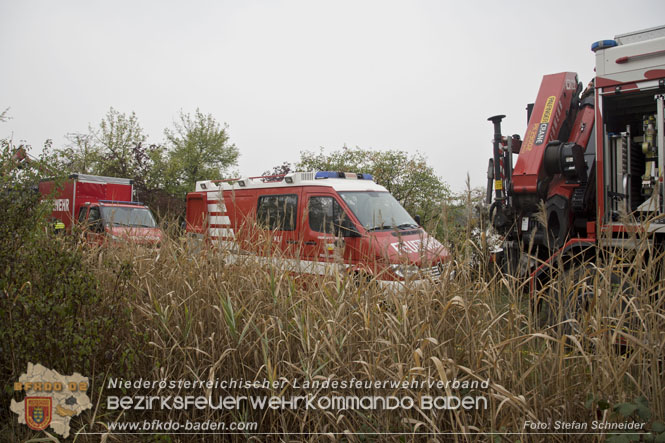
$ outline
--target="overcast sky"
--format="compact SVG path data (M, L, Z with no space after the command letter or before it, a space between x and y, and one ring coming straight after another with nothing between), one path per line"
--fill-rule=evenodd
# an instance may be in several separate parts
M135 112L151 143L164 142L164 128L172 126L180 111L193 112L197 107L229 126L230 139L240 149L239 169L242 175L256 175L285 161L298 162L300 151L324 148L328 153L343 146L422 152L436 172L455 190L463 189L467 171L474 186L485 186L487 159L491 154L492 125L485 119L494 114L507 114L503 132L523 135L526 124L525 104L534 100L543 74L573 70L585 85L593 76L594 58L590 43L622 33L665 24L665 2L661 0L509 2L505 1L211 1L0 1L0 112L9 106L10 122L0 123L0 136L39 147L49 137L57 147L65 143L64 134L87 131L89 124L96 126L111 106L124 113Z

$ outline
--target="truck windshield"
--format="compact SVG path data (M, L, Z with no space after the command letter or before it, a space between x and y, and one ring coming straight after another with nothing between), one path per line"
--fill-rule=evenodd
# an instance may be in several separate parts
M388 192L367 191L363 192L341 192L339 193L343 199L360 222L368 231L376 230L398 228L409 228L418 227L418 225L408 213L392 195Z
M113 225L139 227L155 227L156 225L155 221L150 211L146 208L120 207L101 206L102 216L105 222Z

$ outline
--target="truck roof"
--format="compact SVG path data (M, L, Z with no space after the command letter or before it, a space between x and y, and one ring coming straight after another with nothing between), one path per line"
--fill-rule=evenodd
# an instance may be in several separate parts
M143 208L148 207L142 202L123 201L109 200L97 200L95 201L85 201L82 205L98 204L102 206L134 207Z
M665 66L665 54L662 49L665 45L665 26L660 26L643 30L617 35L614 40L602 40L592 44L591 49L595 52L596 62L596 87L614 86L624 83L644 82L638 86L640 90L653 89L659 88L660 83L659 74Z
M133 181L132 179L113 177L101 176L86 174L75 173L68 176L68 179L73 180L80 182L87 183L98 183L111 184L128 185L132 185ZM45 182L52 181L55 179L53 177L40 180L40 182Z
M659 38L665 37L665 25L659 26L636 31L620 34L615 36L614 40L620 45L627 44Z
M336 191L372 191L387 192L386 188L374 182L369 174L361 174L321 171L317 172L297 172L284 175L272 176L249 177L225 181L218 181L210 180L197 182L195 190L199 192L222 191L253 189L284 188L307 186L322 186L331 187Z
M81 182L98 183L103 183L122 184L129 185L133 184L133 180L125 178L110 177L104 176L99 176L87 174L71 174L68 178L77 180Z

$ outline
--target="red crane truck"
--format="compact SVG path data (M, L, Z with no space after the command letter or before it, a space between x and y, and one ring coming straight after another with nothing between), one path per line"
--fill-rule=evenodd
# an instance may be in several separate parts
M488 171L488 200L493 227L505 237L500 258L510 273L532 277L532 284L544 280L555 259L593 253L598 246L610 245L627 249L634 247L628 234L637 232L653 246L665 245L665 185L664 181L665 153L664 109L665 86L665 26L615 36L613 40L598 41L591 46L596 58L596 76L584 91L575 73L567 72L544 76L535 103L527 106L528 122L524 140L517 135L505 136L501 134L501 115L488 118L494 125L493 154Z
M152 246L160 244L164 234L157 225L149 208L142 203L133 201L133 183L131 179L99 176L84 174L73 174L60 186L53 180L42 180L39 184L39 191L43 197L53 198L53 206L52 219L62 222L66 231L70 233L74 225L78 224L85 229L87 238L95 243L103 243L109 240L129 241Z

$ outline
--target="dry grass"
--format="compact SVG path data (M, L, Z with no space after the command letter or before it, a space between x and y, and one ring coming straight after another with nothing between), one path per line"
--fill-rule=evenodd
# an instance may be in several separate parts
M467 391L434 388L318 391L327 395L453 395L482 395L488 398L488 410L302 410L253 410L125 411L107 411L103 404L83 418L87 431L104 432L106 422L117 420L174 420L257 421L259 433L278 433L270 436L249 433L244 435L172 436L171 441L199 440L214 441L257 439L300 441L338 440L344 432L348 441L382 441L387 437L375 433L398 432L394 440L489 441L489 432L525 432L521 435L491 436L501 440L545 440L545 436L527 435L525 420L589 422L611 416L612 410L597 407L603 400L613 405L645 395L655 419L665 417L665 314L660 254L645 262L641 255L624 257L610 250L602 265L590 264L582 268L591 278L570 280L570 273L540 291L544 297L584 290L584 285L593 285L589 308L576 317L557 315L558 325L540 325L532 309L524 282L500 273L482 271L463 259L438 283L390 294L371 284L354 284L345 274L316 279L294 276L270 265L260 266L250 259L226 266L223 251L203 250L192 255L181 241L167 241L159 252L126 247L90 252L87 259L100 278L102 289L114 297L124 297L132 310L132 331L117 331L127 336L126 349L107 350L115 359L132 354L132 379L157 380L288 380L285 390L128 390L128 395L300 395L317 392L294 389L289 383L315 379L401 381L489 380L490 388ZM105 377L128 377L128 371L97 375L93 400L121 393L99 385ZM547 436L547 441L602 440L604 436ZM110 434L105 441L130 441L136 437ZM629 344L627 352L616 345L620 339ZM584 405L590 397L595 400L590 408ZM436 433L471 432L465 435Z

